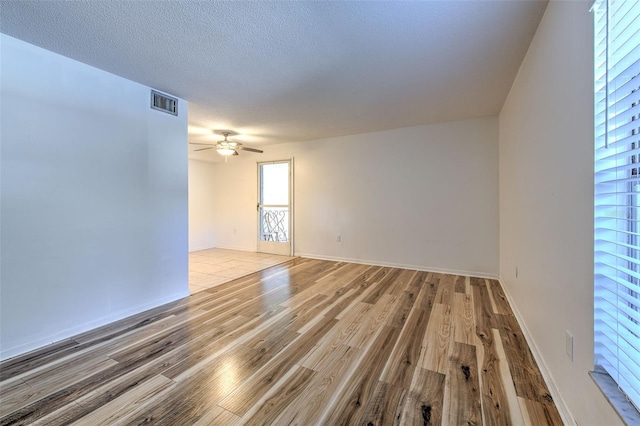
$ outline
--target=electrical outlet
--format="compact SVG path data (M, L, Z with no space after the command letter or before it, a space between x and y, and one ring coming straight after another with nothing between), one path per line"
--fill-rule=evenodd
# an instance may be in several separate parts
M566 353L570 360L573 361L573 336L567 329L565 337L566 340L565 343L566 348L565 346Z
M341 241L341 235L337 235L336 242L340 243Z
M516 266L515 269L515 277L518 278L518 273L519 275L518 270L518 266Z

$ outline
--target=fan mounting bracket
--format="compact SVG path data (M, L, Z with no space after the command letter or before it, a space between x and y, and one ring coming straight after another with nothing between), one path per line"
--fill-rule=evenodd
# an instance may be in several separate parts
M215 134L227 137L232 137L238 135L238 132L237 132L230 130L226 130L222 129L220 130L213 130L212 132Z

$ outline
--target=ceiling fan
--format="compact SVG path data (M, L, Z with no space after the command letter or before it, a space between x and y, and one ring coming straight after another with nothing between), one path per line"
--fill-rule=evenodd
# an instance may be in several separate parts
M232 133L225 131L219 133L224 136L224 140L218 142L214 145L210 144L198 143L189 143L195 145L203 145L208 147L196 149L194 151L199 151L211 149L215 148L219 154L226 157L239 155L237 151L241 150L259 153L263 153L263 151L258 149L247 147L242 144L238 142L228 141L228 136Z

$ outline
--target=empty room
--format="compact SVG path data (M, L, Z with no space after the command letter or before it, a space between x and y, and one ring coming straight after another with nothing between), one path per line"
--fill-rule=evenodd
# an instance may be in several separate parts
M34 1L0 0L0 425L440 425L640 425L640 194L640 5L636 0L292 1Z

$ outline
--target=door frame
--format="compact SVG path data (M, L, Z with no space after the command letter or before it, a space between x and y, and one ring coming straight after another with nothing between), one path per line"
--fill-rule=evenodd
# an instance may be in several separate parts
M288 218L288 227L289 235L288 235L290 250L286 255L293 256L295 252L294 247L295 235L294 192L294 156L287 159L257 162L257 214L256 251L260 253L260 243L261 217L260 213L261 201L261 185L262 181L260 168L262 165L286 163L289 163L289 202L288 206L289 210Z

